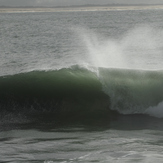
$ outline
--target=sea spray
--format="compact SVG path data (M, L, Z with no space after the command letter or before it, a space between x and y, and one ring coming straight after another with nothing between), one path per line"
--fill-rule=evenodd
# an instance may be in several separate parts
M162 69L162 64L157 60L163 59L162 52L163 54L163 30L153 27L149 25L138 25L124 33L117 38L102 35L90 29L80 28L75 29L75 33L77 33L79 37L78 40L82 45L81 49L86 53L84 57L82 51L83 59L83 64L84 62L96 67L114 68L135 69L143 69L148 70L155 69Z
M120 67L118 68L124 67L124 62L125 64L124 58L122 58L122 50L120 46L118 41L112 38L110 38L108 39L100 35L89 29L81 28L77 28L76 31L78 33L82 47L84 50L86 57L83 58L84 62L90 65L91 66L98 67Z
M163 30L161 29L155 28L151 26L147 25L140 25L142 26L138 26L130 30L125 34L124 35L121 41L121 43L123 51L123 55L126 57L127 61L127 68L136 69L143 69L148 70L155 69L155 70L163 68L161 63L159 62L158 61L163 59L162 52L163 54L163 43L162 45L163 39Z
M149 114L148 115L160 118L163 118L163 101L158 104L159 105L154 106L150 106L145 112L145 114Z

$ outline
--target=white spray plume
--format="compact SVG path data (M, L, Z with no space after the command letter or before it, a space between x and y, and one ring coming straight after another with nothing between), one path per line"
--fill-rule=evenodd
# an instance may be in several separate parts
M84 47L84 44L87 52L87 60L92 66L101 67L125 68L134 69L162 69L162 64L160 63L160 59L162 59L163 61L163 30L158 29L151 27L147 25L136 26L135 28L130 30L126 33L122 35L117 39L117 38L107 38L88 29L84 29L80 28L80 30L76 30L80 36L81 39Z

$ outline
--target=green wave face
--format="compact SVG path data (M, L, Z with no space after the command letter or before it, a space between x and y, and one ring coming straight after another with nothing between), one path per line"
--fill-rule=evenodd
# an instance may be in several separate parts
M144 113L147 108L151 106L154 106L163 101L163 72L161 71L152 71L136 70L114 69L102 69L102 68L98 71L100 71L100 79L103 85L103 89L105 93L109 95L111 102L111 109L116 110L117 110L121 113L126 114L140 113Z
M70 113L76 115L76 114L80 115L89 113L90 114L97 112L104 112L101 110L108 110L108 105L109 99L107 95L102 91L102 86L95 73L83 68L79 68L78 66L73 66L75 67L60 69L62 70L44 71L36 71L9 76L5 76L0 78L0 104L1 110L18 111L29 112L33 111L44 112L56 112L56 114L61 113L65 115Z
M0 85L1 95L5 95L4 96L9 94L19 98L19 97L26 98L54 98L54 97L58 98L69 97L74 95L81 95L87 91L91 93L91 92L95 92L100 90L101 89L101 85L97 78L95 74L87 70L83 69L73 68L75 69L68 68L70 69L65 69L50 71L35 71L26 73L18 74L11 76L0 77Z
M45 113L52 113L55 117L64 117L64 119L70 118L75 119L83 119L83 117L87 119L99 117L103 119L110 117L113 113L112 110L117 111L120 113L125 114L146 113L146 110L151 107L156 106L163 101L163 71L154 71L132 70L121 69L99 68L97 73L91 71L85 68L82 68L78 66L74 66L69 68L64 68L59 70L43 71L35 71L24 73L0 77L0 111L19 113L22 112L26 114L32 114L39 113L45 115Z

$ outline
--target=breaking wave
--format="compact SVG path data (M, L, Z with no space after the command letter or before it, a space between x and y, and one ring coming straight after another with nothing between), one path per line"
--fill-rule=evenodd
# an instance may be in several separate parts
M98 68L96 72L76 65L69 68L63 68L59 70L35 71L0 77L0 104L1 116L5 117L5 113L11 113L15 115L20 115L21 112L24 115L33 115L38 114L46 115L46 113L54 115L53 119L62 117L71 119L72 118L77 120L85 118L87 119L96 118L106 119L112 116L115 111L121 114L149 114L149 115L161 118L163 117L162 105L163 97L163 71L152 71L124 69L102 68Z

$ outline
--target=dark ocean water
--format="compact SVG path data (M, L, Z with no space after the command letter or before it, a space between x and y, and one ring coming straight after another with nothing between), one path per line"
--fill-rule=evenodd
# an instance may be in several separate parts
M24 162L38 162L47 163L60 162L64 163L81 162L145 162L149 163L157 162L161 162L163 158L162 145L163 123L162 119L163 115L163 68L162 64L163 58L163 17L162 19L163 10L128 10L124 11L88 11L84 12L22 13L0 13L0 55L0 162L9 162L13 163Z

